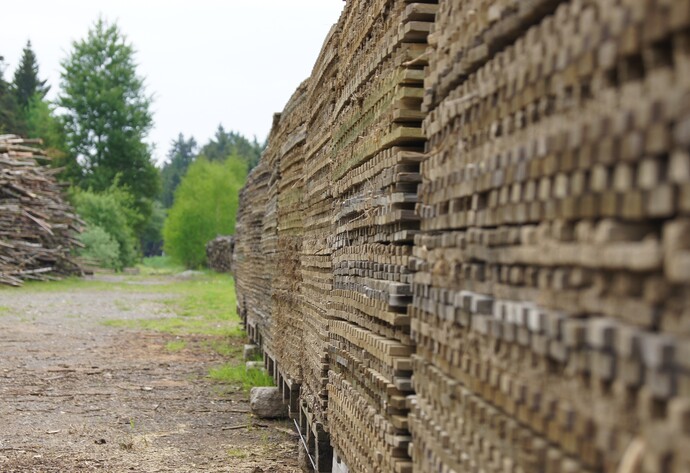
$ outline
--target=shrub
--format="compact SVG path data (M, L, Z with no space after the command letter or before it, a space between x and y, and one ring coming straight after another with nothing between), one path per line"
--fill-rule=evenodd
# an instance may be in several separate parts
M87 246L81 251L84 255L101 262L104 266L119 270L136 262L139 256L139 247L134 228L141 222L142 218L135 209L133 196L123 189L114 186L102 193L72 189L72 200L78 213L87 225L86 231L81 240ZM117 259L113 260L113 250L105 235L117 244Z
M120 255L118 243L113 239L111 235L102 228L96 225L90 225L81 235L81 241L84 245L81 255L88 259L93 261L101 267L112 268L117 268L120 264Z

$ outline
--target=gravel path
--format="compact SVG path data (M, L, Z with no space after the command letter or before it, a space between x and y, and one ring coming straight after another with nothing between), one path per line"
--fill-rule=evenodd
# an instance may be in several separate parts
M297 472L297 440L287 421L256 421L250 414L245 392L231 392L206 378L209 367L227 361L203 345L209 337L186 337L188 347L175 354L166 349L165 344L175 338L171 335L105 326L104 320L165 316L170 307L161 300L175 296L172 284L170 294L101 290L60 292L0 290L0 471L4 473L96 471L115 472ZM139 284L152 283L141 277Z

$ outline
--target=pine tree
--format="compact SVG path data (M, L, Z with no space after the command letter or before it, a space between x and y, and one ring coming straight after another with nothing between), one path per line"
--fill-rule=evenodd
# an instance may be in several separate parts
M173 204L174 193L196 156L197 144L194 138L185 139L184 135L180 133L177 139L172 142L171 148L168 154L168 162L166 162L161 171L162 190L160 200L165 208L170 208Z
M211 161L225 161L230 155L235 155L245 160L248 164L248 168L252 169L258 161L264 147L257 142L256 138L251 142L241 134L233 131L226 132L222 124L219 125L213 138L207 144L202 147L200 154Z
M9 83L4 80L4 58L0 55L0 134L11 134L26 135L26 124L22 113Z
M26 111L35 95L40 100L44 99L50 88L46 83L48 81L39 79L39 68L35 54L32 49L30 40L25 45L20 62L14 74L13 89L17 102L22 109Z

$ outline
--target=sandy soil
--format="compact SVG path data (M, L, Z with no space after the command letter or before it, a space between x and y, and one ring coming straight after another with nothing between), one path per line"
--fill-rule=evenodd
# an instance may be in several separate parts
M182 352L172 353L164 347L172 335L109 327L101 323L106 320L122 318L160 317L168 308L159 301L166 295L115 291L53 292L4 291L0 292L0 448L0 471L4 473L97 471L112 472L297 472L297 438L287 421L256 420L249 413L247 395L241 391L231 392L205 377L209 368L227 361L203 345L204 337L195 337Z

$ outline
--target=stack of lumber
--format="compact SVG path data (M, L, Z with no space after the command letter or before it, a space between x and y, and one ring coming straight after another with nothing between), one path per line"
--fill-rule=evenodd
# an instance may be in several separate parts
M424 100L428 158L423 164L419 211L423 233L416 238L411 268L415 271L411 308L412 334L417 346L413 369L416 394L410 419L415 471L494 472L680 472L690 469L690 197L690 1L593 0L589 1L441 0L430 49Z
M258 340L263 346L264 350L270 358L275 358L273 339L276 315L275 302L272 296L274 289L274 284L278 281L282 274L277 262L278 244L278 216L277 212L278 202L278 189L280 178L280 157L279 152L281 144L278 138L280 120L282 115L278 113L273 116L273 123L266 148L261 159L268 173L268 181L265 189L266 197L260 237L260 250L263 257L263 273L265 277L262 282L261 289L263 323L258 334Z
M72 251L80 246L77 237L81 224L70 205L63 200L62 190L55 177L57 170L40 164L48 159L41 151L30 146L39 142L26 140L10 135L0 135L0 284L20 286L23 280L44 280L82 274L81 268L74 258Z
M304 351L301 396L306 413L312 418L310 428L318 432L327 428L327 389L329 362L328 354L329 344L329 316L331 309L330 297L333 286L333 277L330 241L333 229L332 215L333 211L332 187L330 183L331 161L330 147L332 131L332 115L336 98L335 91L338 68L337 55L338 51L339 29L334 25L326 39L312 72L307 93L307 139L304 152L304 229L301 253L301 269L300 302L303 315L303 342Z
M275 120L266 151L242 192L235 259L238 299L251 334L275 364L285 399L300 407L299 424L319 472L328 471L322 446L329 433L337 466L344 462L351 472L649 473L690 472L690 245L690 0L426 0L348 0L338 24L331 30L312 73Z
M262 343L262 339L270 331L271 309L271 284L272 280L271 261L265 243L265 219L267 215L267 206L269 199L269 185L271 173L266 161L262 158L249 174L247 181L240 193L238 212L236 219L233 273L237 296L238 311L244 322L249 336L258 343Z
M232 271L232 262L234 247L234 236L219 236L208 242L206 246L207 263L209 268L217 272L225 273Z
M305 80L298 88L290 99L281 115L275 139L277 145L274 152L278 153L278 167L280 175L277 185L278 194L277 205L277 245L276 262L280 276L274 280L272 288L274 327L276 335L273 340L273 351L281 369L281 374L290 386L301 383L303 347L302 337L303 329L299 289L302 277L300 261L303 227L303 211L302 207L304 190L303 181L304 146L306 138L307 84Z
M331 180L334 203L332 250L333 280L331 320L329 324L331 351L328 415L332 442L336 454L354 471L408 472L412 464L408 453L409 435L406 419L406 395L411 392L411 356L413 352L407 308L412 296L408 262L414 237L419 230L419 218L415 213L424 139L421 127L426 38L434 19L437 5L397 0L347 3L340 21L338 95L335 105L331 154Z

